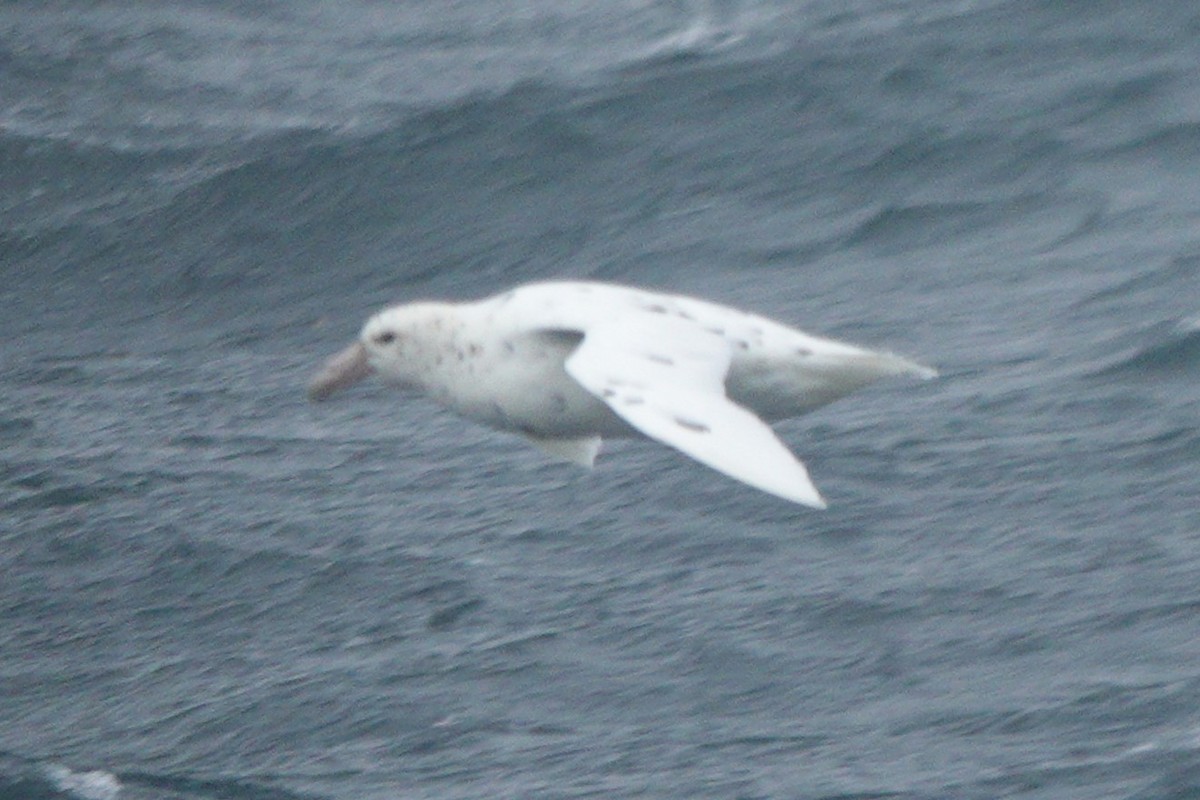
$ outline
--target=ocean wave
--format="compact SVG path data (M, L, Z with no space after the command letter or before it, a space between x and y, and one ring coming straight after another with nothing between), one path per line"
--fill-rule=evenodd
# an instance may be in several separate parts
M122 795L123 784L114 773L101 769L77 769L58 762L40 761L0 750L0 797L21 800L36 798L40 800L115 800Z
M121 785L116 776L103 770L81 771L74 771L63 765L56 764L46 767L46 774L58 790L81 800L116 800L121 790Z
M1190 321L1158 324L1140 336L1143 341L1123 354L1117 361L1101 370L1099 375L1126 374L1152 376L1163 378L1193 379L1200 371L1200 330Z
M0 14L10 33L0 48L7 102L0 112L0 132L136 151L151 146L210 146L300 130L379 131L408 110L444 106L474 95L502 93L530 79L574 86L589 83L616 69L678 56L720 52L750 36L773 38L782 24L792 28L805 20L768 1L736 10L717 3L644 3L633 0L567 9L543 0L505 11L467 3L431 10L411 5L345 4L335 11L316 3L300 2L267 10L220 2L192 4L186 11L169 7L133 10L116 7L63 16L51 8Z

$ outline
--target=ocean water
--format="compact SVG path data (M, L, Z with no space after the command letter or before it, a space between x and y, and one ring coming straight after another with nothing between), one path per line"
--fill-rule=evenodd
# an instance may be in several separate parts
M1159 799L1200 797L1200 7L1188 1L914 0L296 2L108 2L0 4L0 786L0 798L230 800L433 798ZM306 379L377 307L401 299L480 296L545 277L608 280L694 294L768 314L809 331L900 352L941 368L936 382L888 381L778 428L832 505L818 513L746 488L650 442L612 442L591 474L546 461L530 447L374 385L317 407L304 400Z

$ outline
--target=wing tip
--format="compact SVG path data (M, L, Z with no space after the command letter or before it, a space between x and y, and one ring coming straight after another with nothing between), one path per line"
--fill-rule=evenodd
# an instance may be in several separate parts
M828 509L828 504L811 483L796 490L781 491L768 489L764 490L783 499L818 510L824 510Z

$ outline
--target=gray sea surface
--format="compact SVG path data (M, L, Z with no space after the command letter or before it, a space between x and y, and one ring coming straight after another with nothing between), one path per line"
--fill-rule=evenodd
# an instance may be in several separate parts
M367 800L390 798L1182 799L1200 797L1200 6L1186 1L914 0L295 2L0 3L0 749L0 799ZM592 473L550 462L516 438L465 424L425 402L368 384L320 407L305 402L305 381L378 307L400 300L477 297L545 278L606 280L692 294L770 315L807 331L903 353L940 368L938 381L887 381L776 429L807 465L831 508L820 513L753 491L647 440L609 443Z

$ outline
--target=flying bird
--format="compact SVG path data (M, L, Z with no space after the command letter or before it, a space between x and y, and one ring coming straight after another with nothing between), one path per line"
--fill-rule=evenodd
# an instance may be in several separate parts
M822 509L826 505L804 466L765 423L801 415L882 378L903 375L932 378L936 371L901 357L807 334L761 316L695 298L597 282L551 282L526 285L480 301L464 303L420 302L387 308L368 319L356 342L328 360L309 385L309 398L318 402L373 374L392 384L414 389L469 420L523 436L554 458L592 467L603 437L645 436L667 445L732 478L787 500Z

